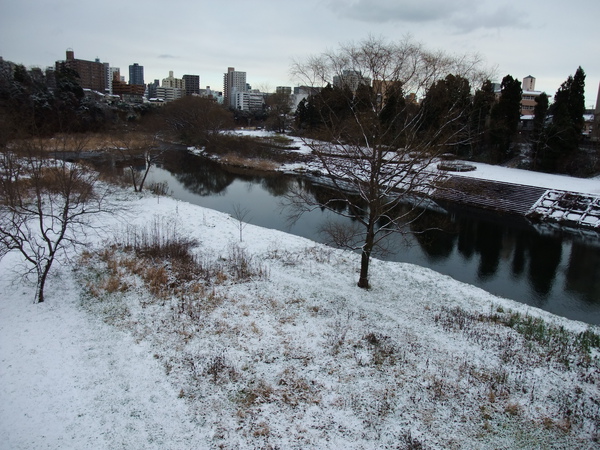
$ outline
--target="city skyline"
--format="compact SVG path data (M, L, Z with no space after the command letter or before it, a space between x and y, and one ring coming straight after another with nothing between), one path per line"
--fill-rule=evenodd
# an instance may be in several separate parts
M185 8L186 14L174 15L178 20L170 20L159 12L166 7L156 0L149 0L142 9L134 5L108 0L100 10L66 0L43 1L35 0L29 2L4 2L0 19L0 54L4 59L29 66L53 66L55 61L64 59L66 48L73 48L77 58L88 60L100 59L126 74L128 67L136 62L144 68L144 81L163 80L171 70L179 78L186 74L200 75L200 88L208 86L215 90L223 91L223 75L230 66L247 73L247 81L252 87L271 92L278 86L294 86L299 83L288 75L292 62L336 48L343 43L365 39L370 35L389 40L400 40L408 34L429 49L457 53L477 53L483 57L487 66L496 69L494 81L499 82L506 73L519 80L529 75L536 77L536 89L545 92L552 98L562 82L581 65L586 73L586 108L595 105L600 79L600 60L598 54L600 3L583 0L574 0L565 7L563 2L534 0L524 3L463 0L457 2L408 0L402 1L381 0L327 1L308 0L300 5L291 5L271 0L244 2L237 0L222 4L201 2L192 6L179 0L175 0L167 6L172 9Z

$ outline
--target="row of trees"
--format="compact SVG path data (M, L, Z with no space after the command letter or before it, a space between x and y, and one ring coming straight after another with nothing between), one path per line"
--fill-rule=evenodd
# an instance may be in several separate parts
M137 118L149 111L149 105L129 105L121 102L112 105L98 101L91 96L86 96L79 83L79 75L71 69L60 65L51 75L45 76L40 70L28 71L24 66L1 62L0 67L0 128L5 139L17 136L49 136L61 132L78 132L103 131L119 123L125 123L133 118Z
M343 120L360 110L377 103L380 108L379 117L380 125L393 119L394 123L386 137L393 140L403 133L407 136L406 124L418 136L426 141L432 130L438 130L436 139L444 141L445 151L467 159L482 160L493 163L503 163L520 154L522 149L531 148L531 169L551 172L577 173L577 155L582 139L584 107L584 86L585 75L580 66L574 75L562 84L550 106L546 93L537 96L533 131L529 134L520 134L519 130L522 93L521 82L508 75L503 78L499 92L495 92L493 84L487 78L473 93L473 82L479 81L455 72L435 81L422 91L422 101L416 102L416 93L410 91L404 80L371 80L369 76L363 75L363 81L353 92L348 85L333 86L329 83L299 104L296 113L296 126L303 133L317 138L326 129L332 127L335 121Z
M509 158L512 140L516 133L520 115L521 86L519 82L508 76L503 79L501 94L498 101L490 80L483 81L480 89L473 93L472 88L473 79L458 73L451 73L434 81L426 90L422 89L423 100L418 103L416 93L408 91L404 80L376 80L371 83L367 76L354 92L347 86L327 86L299 103L296 113L296 123L299 129L310 135L318 137L320 132L332 126L335 120L343 120L362 108L367 109L376 103L379 110L379 120L382 126L391 125L386 137L393 142L401 134L405 140L410 134L425 140L437 129L436 140L444 142L445 152L464 157L486 157L494 162L503 162Z

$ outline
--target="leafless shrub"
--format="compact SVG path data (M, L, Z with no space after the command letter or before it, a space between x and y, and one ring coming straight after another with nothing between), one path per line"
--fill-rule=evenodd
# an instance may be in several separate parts
M148 184L148 190L149 190L154 194L158 196L166 196L170 195L170 193L167 180L162 182L152 182Z
M321 399L318 387L315 383L310 381L303 377L299 376L293 368L286 368L282 374L277 384L276 394L284 403L292 406L296 406L301 403L316 404L320 403Z
M253 258L247 252L243 247L234 244L229 247L229 253L227 261L227 270L235 281L243 281L253 279L264 279L268 278L268 269L259 262L255 262Z
M250 211L246 208L243 208L239 203L232 206L233 212L233 216L238 222L240 241L241 243L243 240L243 230L246 226L249 219L248 215Z
M209 376L212 382L216 384L221 382L234 381L238 379L239 375L237 370L228 360L223 353L209 357L207 360L203 370L203 374Z
M372 333L372 332L365 335L364 340L370 345L372 354L372 363L377 366L381 366L386 363L391 365L395 364L398 358L398 351L397 349L389 337L378 333Z
M269 402L274 393L274 388L263 380L259 380L251 383L238 394L238 400L241 405L247 408L260 404Z
M126 249L132 249L137 255L146 257L160 259L177 260L188 262L194 259L190 250L198 244L194 239L187 238L180 233L176 223L171 222L155 217L153 221L145 227L129 226L121 240Z
M505 412L508 414L515 416L520 415L522 412L522 407L519 403L515 402L509 402L505 407Z

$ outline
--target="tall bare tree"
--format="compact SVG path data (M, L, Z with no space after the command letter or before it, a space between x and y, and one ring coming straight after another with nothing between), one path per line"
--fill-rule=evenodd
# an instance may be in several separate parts
M82 243L89 230L89 215L107 211L105 194L100 194L97 188L97 174L80 165L51 158L52 150L57 151L63 149L49 148L48 141L37 140L28 140L24 142L14 142L8 147L3 147L0 156L0 259L13 250L20 252L30 266L24 275L33 274L37 277L35 302L44 302L44 290L49 271L61 252L78 243Z
M338 226L334 228L334 239L350 248L362 251L358 287L369 288L369 265L372 252L380 250L383 239L391 233L397 232L415 217L414 213L425 197L435 186L438 177L432 167L435 158L452 148L458 141L464 146L467 123L463 97L449 97L441 110L435 102L420 105L418 101L426 96L430 88L449 74L469 80L471 86L480 85L485 76L479 69L481 61L477 56L452 56L427 50L409 38L396 43L370 37L360 43L343 45L339 49L293 64L292 72L302 84L321 89L308 100L319 115L317 139L305 141L324 170L327 182L337 190L336 196L323 202L301 195L293 199L300 208L325 207L339 212L340 203L346 204L346 213L354 218L360 227L348 233L341 233ZM435 121L428 120L432 115L431 108L435 108ZM412 207L408 208L401 206L410 199Z

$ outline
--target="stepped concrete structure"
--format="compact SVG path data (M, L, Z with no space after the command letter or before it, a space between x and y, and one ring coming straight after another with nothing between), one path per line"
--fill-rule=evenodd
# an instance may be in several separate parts
M434 200L442 202L450 202L470 207L479 208L525 217L534 222L552 222L569 227L593 229L600 232L600 196L556 190L547 188L454 176L449 175L433 194Z

